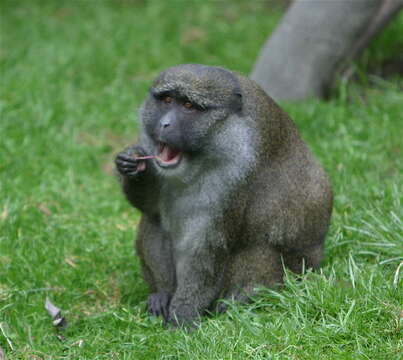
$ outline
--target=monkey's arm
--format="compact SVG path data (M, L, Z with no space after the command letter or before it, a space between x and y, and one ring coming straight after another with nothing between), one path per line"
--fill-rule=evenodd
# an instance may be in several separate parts
M158 201L159 193L159 187L157 183L157 177L155 173L155 169L149 161L136 159L145 155L146 155L142 147L134 145L117 154L115 161L116 167L118 171L124 194L130 203L139 210L152 216L155 212Z
M226 266L228 257L227 252L227 248L223 234L210 226L207 226L207 232L205 226L199 225L197 229L192 229L188 227L190 233L185 236L176 244L175 249L177 284L176 290L170 304L168 321L173 324L192 324L203 312L209 308L213 301L217 299L222 287L224 270Z
M147 303L148 311L153 315L157 316L162 315L166 321L168 314L170 300L175 289L175 270L172 257L171 244L170 238L162 229L158 221L150 219L145 215L143 215L137 232L136 247L137 253L141 261L141 265L144 279L148 284L152 292L149 296Z

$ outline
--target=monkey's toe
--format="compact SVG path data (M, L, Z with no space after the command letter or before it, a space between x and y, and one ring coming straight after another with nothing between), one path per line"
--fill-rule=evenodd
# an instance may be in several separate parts
M149 295L147 302L147 309L150 314L154 316L160 316L162 315L165 320L168 318L169 312L169 306L171 298L171 294L164 292L161 292L157 293L153 293Z

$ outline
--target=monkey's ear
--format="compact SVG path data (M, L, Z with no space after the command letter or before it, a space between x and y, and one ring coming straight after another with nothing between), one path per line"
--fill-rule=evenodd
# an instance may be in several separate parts
M235 112L241 112L243 107L243 97L241 92L239 91L237 91L233 94L235 95L234 108Z

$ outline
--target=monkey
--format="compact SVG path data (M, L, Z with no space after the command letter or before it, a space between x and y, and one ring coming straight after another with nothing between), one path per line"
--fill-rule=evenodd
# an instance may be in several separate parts
M147 301L148 311L153 315L163 317L166 323L174 326L199 323L200 317L213 309L219 308L220 299L247 302L259 286L272 287L282 283L286 267L297 274L304 268L317 269L324 255L324 244L331 217L333 197L329 178L301 137L291 118L252 80L224 68L195 64L185 64L168 68L156 78L140 110L140 131L138 143L117 154L115 161L123 191L129 203L142 212L135 247L139 258L143 276L151 291Z

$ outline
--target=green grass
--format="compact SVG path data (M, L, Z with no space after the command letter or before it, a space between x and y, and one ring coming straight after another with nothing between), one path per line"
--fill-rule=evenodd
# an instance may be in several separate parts
M148 290L140 277L138 260L134 255L132 243L139 216L124 200L112 171L113 154L131 142L136 135L136 112L153 77L166 67L183 62L194 62L225 66L246 73L250 71L260 47L282 14L264 2L235 1L230 3L210 1L1 1L0 230L0 345L10 359L391 359L402 358L403 307L402 274L396 271L403 258L402 161L403 79L398 77L388 81L366 77L365 83L341 85L332 101L308 101L283 105L295 120L303 136L328 170L334 186L335 204L324 265L320 273L308 273L301 282L288 273L285 289L277 292L263 289L256 302L248 306L233 306L227 314L205 319L199 329L191 333L165 330L159 320L149 317L144 310ZM370 58L381 62L394 44L393 39L403 32L402 14L367 51L358 67L366 68ZM64 310L69 322L65 341L58 341L43 305L47 295Z

